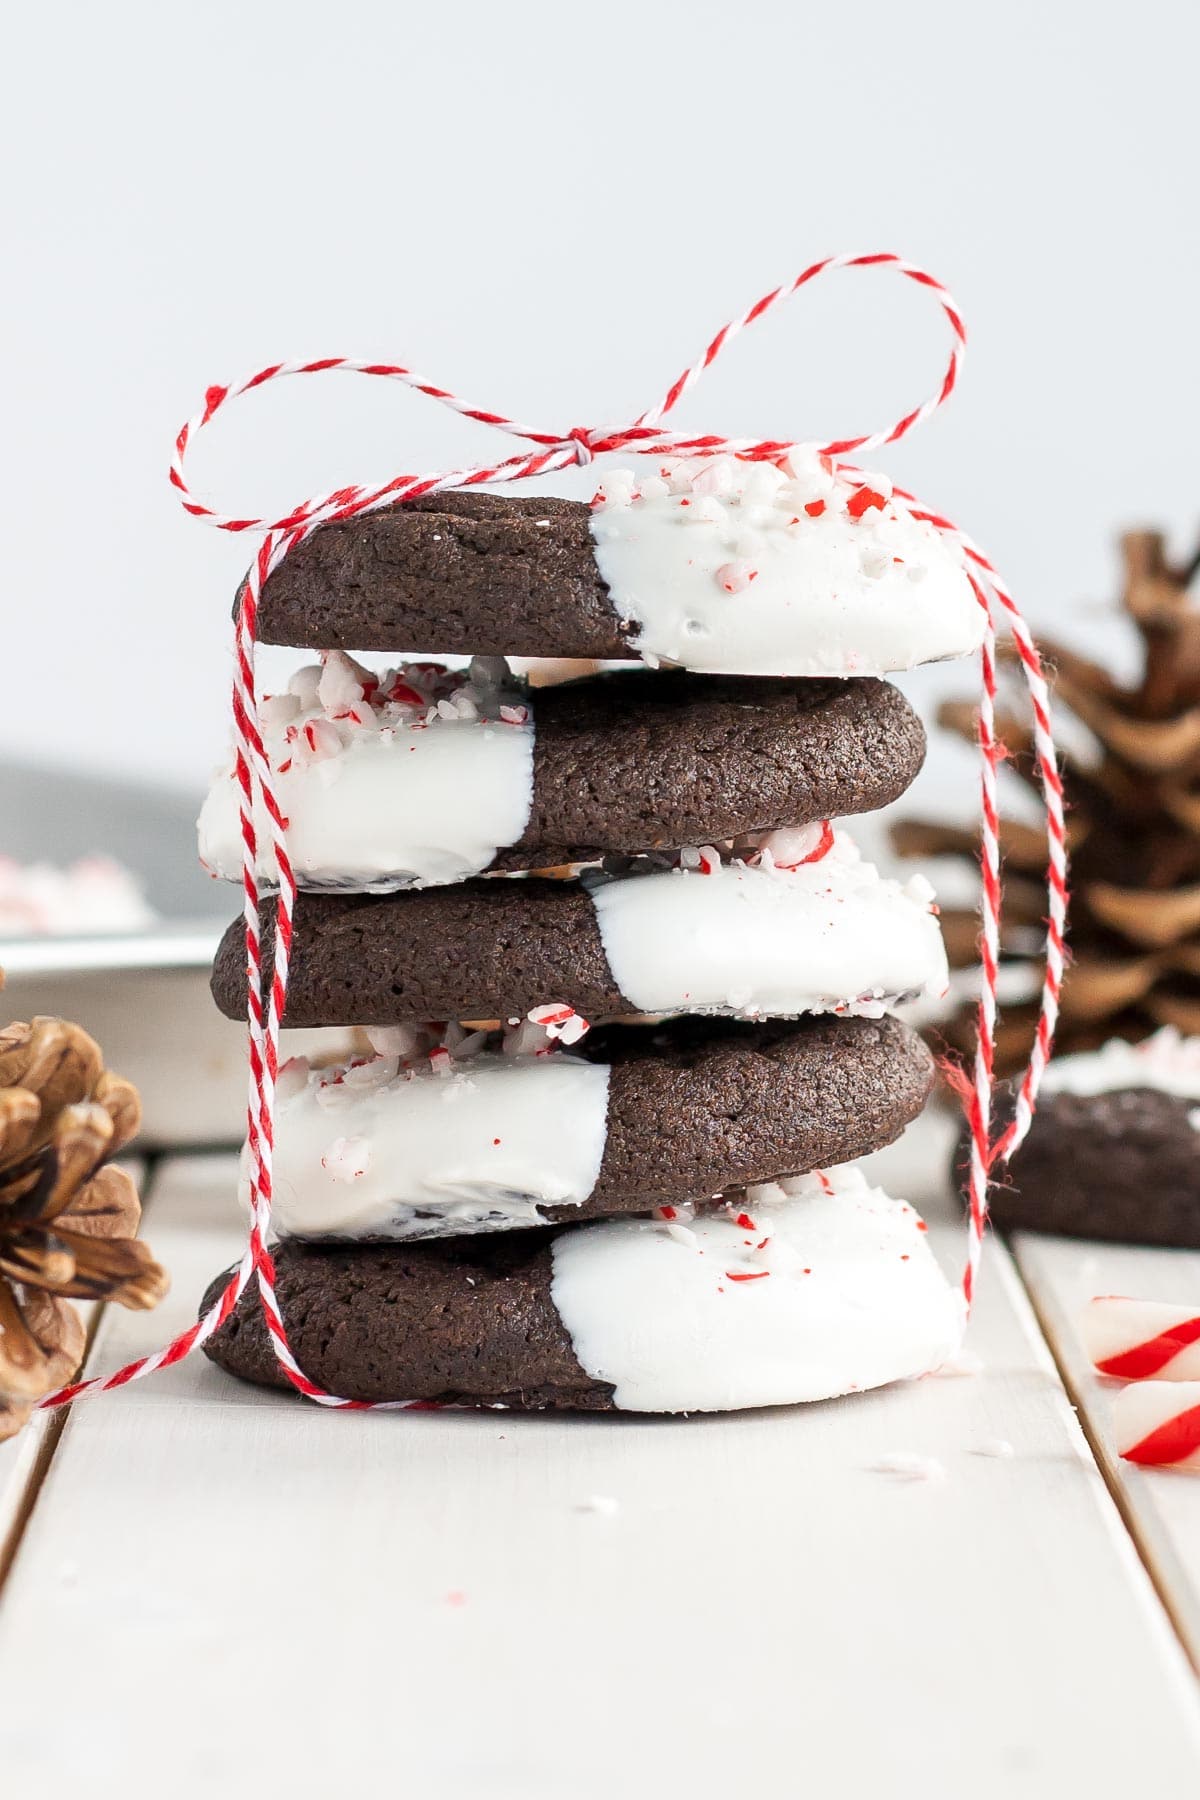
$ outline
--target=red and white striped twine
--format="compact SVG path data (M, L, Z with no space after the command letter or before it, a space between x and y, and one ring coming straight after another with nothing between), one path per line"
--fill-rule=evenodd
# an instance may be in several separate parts
M180 430L169 475L186 511L226 532L260 531L264 534L246 580L237 625L233 708L244 855L244 900L250 1076L246 1126L251 1180L248 1249L219 1297L196 1324L162 1348L110 1374L65 1386L41 1403L48 1408L125 1384L186 1358L225 1321L253 1276L277 1358L294 1386L314 1401L343 1409L367 1406L326 1393L304 1374L292 1353L275 1295L273 1261L268 1245L272 1208L275 1087L292 937L296 882L259 726L255 682L256 614L264 582L294 548L322 523L355 516L430 492L518 480L590 463L594 457L615 452L650 456L732 454L751 460L777 460L796 446L795 442L684 434L663 429L662 421L738 334L821 275L842 268L888 268L934 295L950 328L951 348L941 381L927 399L885 429L810 446L839 461L896 442L939 410L956 385L965 343L965 327L951 296L936 277L890 253L828 256L766 295L720 331L653 406L624 428L542 431L470 404L401 365L334 358L272 364L235 384L209 388L203 408ZM961 1283L964 1323L973 1300L986 1222L989 1169L1012 1152L1028 1131L1040 1082L1051 1049L1063 976L1067 873L1062 789L1051 730L1048 693L1037 648L1010 592L985 554L948 520L913 503L915 516L927 520L958 550L988 622L981 653L979 740L981 754L982 990L973 1080L965 1106L970 1132L968 1247ZM276 520L223 515L194 498L184 474L185 456L195 438L231 400L283 377L334 371L398 380L465 416L524 441L533 448L487 466L396 476L376 485L352 486L315 496ZM1005 752L995 737L996 660L992 602L998 605L1014 639L1032 705L1036 753L1049 842L1046 965L1034 1051L1021 1081L1014 1119L994 1141L991 1130L1001 887L995 771ZM278 889L277 920L264 1005L255 802L267 825Z

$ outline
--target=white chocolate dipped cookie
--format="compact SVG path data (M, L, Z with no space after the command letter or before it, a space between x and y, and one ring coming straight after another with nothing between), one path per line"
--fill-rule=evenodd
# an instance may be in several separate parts
M340 1020L371 1025L403 1020L517 1018L550 1000L594 1021L638 1012L716 1014L751 1019L821 1013L878 1018L900 1001L943 993L949 978L931 887L918 875L901 885L861 860L847 834L813 826L802 833L775 834L747 860L723 861L711 847L683 852L678 866L633 873L592 886L546 881L477 881L450 888L387 896L301 895L297 907L295 948L285 1017L291 1025ZM237 1017L243 1006L244 959L240 923L227 932L216 957L212 989L222 1011ZM785 842L786 867L775 861L770 844Z
M315 1069L296 1057L279 1071L273 1180L275 1228L284 1236L376 1242L465 1235L641 1211L779 1177L869 1152L892 1140L921 1109L933 1083L933 1060L919 1038L897 1020L752 1026L682 1023L601 1030L573 1049L557 1048L548 1027L527 1023L500 1036L454 1028L436 1035L405 1026L372 1032L378 1053Z
M295 673L286 691L261 702L264 740L293 865L302 888L376 892L453 882L485 872L566 865L714 837L721 839L877 808L902 793L921 767L926 743L921 725L898 690L877 681L765 681L628 672L603 674L534 694L512 681L502 660L477 659L466 671L417 662L375 675L340 651ZM201 860L218 877L242 879L241 789L232 763L217 774L199 820ZM259 808L259 879L274 879L267 818Z
M816 454L795 450L776 464L723 456L671 459L630 469L601 469L593 505L473 491L440 494L319 528L264 585L258 628L267 642L386 650L399 643L431 643L445 651L601 659L639 656L651 664L748 675L845 676L879 674L971 653L983 639L985 617L957 554L931 524L917 517L884 475L840 469ZM445 596L452 589L457 603L448 617Z
M278 1251L276 1291L294 1351L309 1376L347 1398L374 1401L419 1400L465 1405L676 1413L736 1410L827 1399L923 1374L943 1362L958 1345L962 1303L930 1253L923 1223L911 1207L870 1187L860 1171L850 1166L752 1190L725 1206L682 1216L608 1220L559 1230L374 1249L320 1249L289 1241ZM284 1386L257 1306L244 1298L232 1318L204 1347L215 1362L247 1380Z

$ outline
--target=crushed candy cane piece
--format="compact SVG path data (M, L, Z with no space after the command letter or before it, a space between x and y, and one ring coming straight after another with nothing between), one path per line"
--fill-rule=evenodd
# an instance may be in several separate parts
M282 1105L306 1088L310 1071L308 1060L302 1056L295 1056L286 1060L280 1067L277 1074L275 1091L277 1104Z
M757 574L757 570L742 562L725 564L716 569L714 578L721 589L731 595L746 591Z
M835 837L831 821L824 820L803 827L783 828L757 835L755 839L761 859L768 860L778 869L786 871L823 860L834 849Z
M847 503L847 511L850 517L856 520L861 520L869 509L883 509L886 503L886 495L868 486L863 486L856 490Z
M328 716L347 711L364 698L365 688L374 681L369 672L342 651L334 650L324 654L323 664L317 686L317 698Z
M372 1026L365 1028L365 1034L373 1050L379 1055L401 1058L413 1055L421 1044L422 1034L417 1026L399 1025L386 1027Z
M891 1474L903 1480L915 1482L921 1481L940 1482L946 1478L946 1468L937 1458L912 1452L897 1451L884 1454L871 1467L876 1472Z
M347 1184L365 1175L370 1166L371 1158L370 1148L366 1140L360 1137L340 1137L333 1142L320 1159L321 1165L333 1179Z

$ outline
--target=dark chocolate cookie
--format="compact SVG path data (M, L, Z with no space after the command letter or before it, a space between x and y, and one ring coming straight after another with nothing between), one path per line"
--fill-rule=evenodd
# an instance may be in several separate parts
M631 1012L609 971L591 899L576 882L529 880L476 880L449 887L386 896L301 894L297 899L286 1015L288 1025L351 1024L385 1025L408 1019L514 1019L549 1000L567 1000L590 1020ZM224 933L215 958L211 988L218 1008L232 1019L245 1014L244 927L239 919ZM264 904L263 966L268 969L273 952L275 901Z
M276 1291L294 1354L308 1376L341 1397L377 1402L402 1398L474 1406L609 1410L613 1387L586 1375L552 1299L552 1232L534 1231L384 1247L329 1248L288 1241L275 1252ZM276 1360L254 1290L204 1346L205 1354L230 1373L261 1385L286 1389L289 1385ZM227 1277L221 1276L209 1289L202 1306L211 1304Z
M926 751L921 723L899 690L880 680L763 679L627 671L540 690L535 697L534 788L532 812L518 850L536 849L542 862L571 862L604 850L628 852L706 842L880 808L901 795L919 773ZM502 851L497 867L527 866L529 858Z
M1041 1097L1032 1127L991 1196L992 1217L999 1228L1032 1230L1102 1240L1200 1249L1200 1135L1191 1121L1197 1112L1195 1101L1150 1088L1113 1090L1087 1096L1062 1091Z
M578 502L457 489L321 527L295 549L263 586L256 630L261 641L317 649L338 648L388 652L418 646L450 653L618 659L632 654L595 562L588 505Z
M878 1019L816 1019L756 1026L715 1020L677 1020L658 1028L616 1026L591 1032L581 1047L592 1060L611 1061L607 1136L599 1180L587 1207L593 1213L649 1209L664 1199L699 1199L731 1189L848 1162L894 1140L923 1107L933 1084L934 1060L920 1037L897 1018Z

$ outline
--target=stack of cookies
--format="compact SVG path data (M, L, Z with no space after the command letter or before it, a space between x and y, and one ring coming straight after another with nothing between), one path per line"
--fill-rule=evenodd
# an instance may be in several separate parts
M861 859L841 820L894 801L921 768L925 735L886 673L976 649L984 618L961 568L935 532L906 511L883 477L847 477L822 458L797 455L778 466L713 457L606 475L593 503L449 492L317 529L264 584L259 636L321 653L260 711L299 886L286 1024L358 1027L364 1053L337 1067L287 1063L279 1079L274 1180L278 1297L295 1356L312 1380L349 1399L668 1412L737 1408L828 1397L924 1371L955 1344L960 1314L911 1207L871 1187L852 1160L891 1141L924 1106L934 1073L928 1051L892 1008L944 992L948 976L931 887L919 875L901 886ZM206 1346L216 1363L247 1380L286 1386L252 1295ZM218 777L200 816L201 857L216 876L240 877L237 789L231 769ZM511 674L506 657L636 661L644 664L532 690ZM212 991L229 1017L245 1010L242 931L233 925L217 955ZM423 661L370 670L354 659L420 644L471 662L464 668Z

